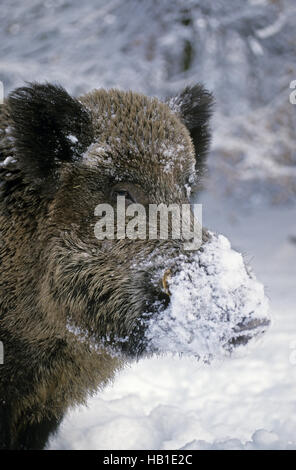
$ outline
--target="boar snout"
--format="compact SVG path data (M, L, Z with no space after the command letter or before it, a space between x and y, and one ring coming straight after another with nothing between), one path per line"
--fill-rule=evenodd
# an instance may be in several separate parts
M134 348L129 349L129 353L143 354L171 352L192 355L200 359L207 361L214 357L230 353L238 346L247 344L251 339L261 336L266 330L270 323L268 312L268 302L265 296L263 287L256 279L249 267L245 265L242 255L231 249L230 244L224 236L212 234L206 243L196 252L189 254L181 254L174 259L167 262L169 266L158 269L158 277L152 302L137 322L136 335L132 334Z

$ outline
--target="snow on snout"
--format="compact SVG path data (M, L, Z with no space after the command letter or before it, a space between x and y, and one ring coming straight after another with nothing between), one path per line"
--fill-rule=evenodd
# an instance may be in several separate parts
M229 353L235 344L235 340L244 339L241 343L246 343L250 339L263 333L270 322L268 311L268 301L264 293L263 285L257 281L254 275L245 265L242 255L232 249L229 241L224 236L211 233L210 241L204 244L189 262L182 261L178 273L170 280L169 289L171 294L169 306L155 314L147 321L146 336L148 343L148 352L171 352L192 355L206 361Z

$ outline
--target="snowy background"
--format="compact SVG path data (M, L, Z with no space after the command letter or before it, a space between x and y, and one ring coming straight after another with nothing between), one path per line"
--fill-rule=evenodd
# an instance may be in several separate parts
M203 203L203 223L211 229L226 235L251 264L259 280L263 282L270 300L273 325L262 340L229 359L207 366L191 358L163 357L143 360L129 366L117 376L115 381L89 401L88 406L70 411L49 447L54 449L296 449L296 159L295 146L296 106L290 103L290 82L296 79L296 6L293 0L91 0L2 0L0 12L0 79L4 84L5 95L12 89L27 80L59 82L75 95L100 87L119 87L161 97L176 93L186 85L201 81L214 93L216 100L216 114L212 124L214 135L205 186L197 201Z

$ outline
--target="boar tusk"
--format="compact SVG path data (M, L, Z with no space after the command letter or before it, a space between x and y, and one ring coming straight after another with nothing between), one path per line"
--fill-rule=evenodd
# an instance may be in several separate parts
M167 269L164 274L162 280L162 286L166 294L170 296L171 295L168 286L168 279L172 278L171 277L171 270L169 269Z

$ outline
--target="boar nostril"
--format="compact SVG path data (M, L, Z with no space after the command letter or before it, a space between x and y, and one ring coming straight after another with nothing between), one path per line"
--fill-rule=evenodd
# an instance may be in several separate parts
M169 289L168 285L168 281L171 277L171 270L169 269L167 269L164 274L162 278L162 286L165 293L166 294L169 296L171 295Z

